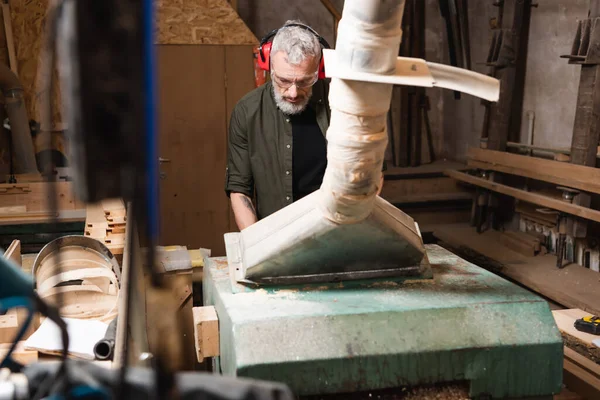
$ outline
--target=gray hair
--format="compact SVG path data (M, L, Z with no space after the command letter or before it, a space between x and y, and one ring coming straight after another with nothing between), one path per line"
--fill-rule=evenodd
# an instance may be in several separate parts
M309 31L303 28L294 26L285 27L290 24L302 24L302 22L295 20L288 20L283 27L279 29L272 42L271 55L279 51L283 51L287 54L288 62L293 65L299 64L309 57L315 57L319 58L321 54L321 46L316 36Z

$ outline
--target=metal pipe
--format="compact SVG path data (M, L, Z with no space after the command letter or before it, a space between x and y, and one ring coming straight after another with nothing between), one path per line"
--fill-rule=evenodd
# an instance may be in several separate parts
M29 125L29 120L25 106L23 93L24 93L23 87L18 78L8 66L0 63L0 87L5 99L5 105L10 124L13 149L16 161L14 171L16 174L34 173L38 172L34 146Z
M116 336L117 316L111 322L108 327L106 332L104 338L97 342L93 350L95 356L97 360L113 360L115 341Z
M368 217L373 209L381 178L381 169L388 140L386 118L390 105L393 85L388 84L346 80L332 78L329 99L332 112L330 126L327 132L328 146L328 164L321 189L321 195L319 207L327 219L337 223L357 223ZM344 3L343 15L339 24L336 51L339 63L351 71L393 75L402 34L401 24L405 0L388 1L374 0L349 0Z

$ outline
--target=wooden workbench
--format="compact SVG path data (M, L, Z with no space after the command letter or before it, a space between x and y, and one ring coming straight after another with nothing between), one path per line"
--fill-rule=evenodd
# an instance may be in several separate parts
M556 268L556 257L550 254L527 257L512 250L501 243L500 238L501 233L497 231L489 231L479 234L468 224L451 224L437 227L434 232L434 236L460 255L467 258L477 258L477 264L509 278L554 301L568 308L577 308L600 315L600 274L576 264L571 264L562 269Z

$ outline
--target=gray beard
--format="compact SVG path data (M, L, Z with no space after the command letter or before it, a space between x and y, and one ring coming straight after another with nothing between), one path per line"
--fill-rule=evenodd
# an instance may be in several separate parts
M283 95L279 94L274 85L272 88L274 97L276 104L280 110L284 113L288 115L292 115L299 114L305 109L312 95L312 89L308 94L304 101L300 103L294 104L290 103L283 99Z

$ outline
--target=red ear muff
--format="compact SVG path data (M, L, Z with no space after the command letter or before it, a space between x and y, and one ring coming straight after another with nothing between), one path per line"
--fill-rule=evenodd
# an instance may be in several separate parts
M257 60L257 64L260 69L266 71L270 71L270 51L271 53L272 42L268 42L259 47L258 51ZM318 73L318 79L326 79L325 71L324 62L323 56L321 56Z
M323 54L322 52L319 66L318 79L325 79L326 77L325 73L324 60Z
M270 53L272 45L272 42L266 42L259 47L257 64L261 69L265 71L269 71L270 69Z

